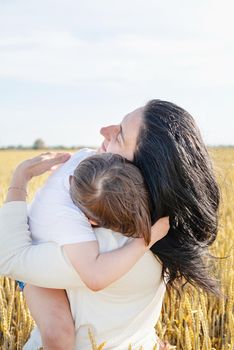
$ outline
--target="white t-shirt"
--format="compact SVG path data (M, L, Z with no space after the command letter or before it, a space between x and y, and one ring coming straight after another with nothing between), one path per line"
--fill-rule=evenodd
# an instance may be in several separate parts
M85 148L71 156L71 158L52 173L43 187L37 192L33 201L28 208L29 224L33 240L35 243L39 243L52 241L57 243L61 246L65 244L70 244L88 241L93 241L97 239L92 228L87 218L77 206L73 203L69 193L70 184L69 183L69 176L73 174L76 167L81 161L91 155L95 154L95 151Z

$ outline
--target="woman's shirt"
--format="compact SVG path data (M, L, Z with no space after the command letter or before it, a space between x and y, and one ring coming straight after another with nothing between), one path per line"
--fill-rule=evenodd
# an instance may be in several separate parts
M35 285L43 287L66 289L71 307L72 314L75 322L76 336L76 350L86 350L90 348L90 340L88 335L89 329L95 337L98 344L107 341L105 350L125 350L131 342L133 350L138 350L141 344L145 349L152 349L156 339L154 326L159 317L165 290L165 285L161 278L162 266L149 250L134 266L130 271L117 281L101 291L93 292L86 287L68 259L61 246L53 242L32 245L31 235L27 220L27 207L25 202L7 202L0 210L0 274ZM121 247L128 239L120 234L98 227L96 234L101 252L108 251Z

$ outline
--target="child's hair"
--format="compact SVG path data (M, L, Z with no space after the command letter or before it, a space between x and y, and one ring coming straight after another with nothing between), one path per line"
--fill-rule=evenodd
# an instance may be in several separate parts
M143 237L147 246L149 244L151 236L151 226L149 196L145 186L143 177L139 169L129 161L119 155L108 153L103 153L92 156L85 159L77 166L71 179L70 194L73 201L90 220L96 221L98 226L104 227L123 234L129 237Z

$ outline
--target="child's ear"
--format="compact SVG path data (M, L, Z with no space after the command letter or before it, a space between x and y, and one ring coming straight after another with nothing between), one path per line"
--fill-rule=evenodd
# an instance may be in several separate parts
M89 223L94 226L98 226L97 222L93 220L89 219L88 218Z
M70 175L69 178L69 183L71 186L71 180L72 182L73 175Z

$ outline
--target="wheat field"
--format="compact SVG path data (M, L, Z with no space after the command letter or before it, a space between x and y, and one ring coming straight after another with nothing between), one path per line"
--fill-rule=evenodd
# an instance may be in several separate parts
M221 279L222 290L227 297L226 299L219 299L196 290L191 287L187 287L180 302L175 293L172 293L171 303L166 294L160 318L156 326L157 333L161 339L167 340L178 350L234 350L234 344L234 258L233 249L234 227L234 148L218 148L209 150L214 162L215 169L222 193L222 203L220 211L220 225L218 237L211 249L213 255L227 258L217 261L217 277ZM34 324L26 305L23 296L15 286L15 282L7 278L0 277L0 350L20 350L29 336ZM22 160L36 155L39 151L15 151L0 151L0 205L2 205L8 186L11 174L16 164ZM29 200L31 200L36 189L42 184L47 175L32 180L29 189ZM105 345L97 345L91 335L90 349L105 349Z

